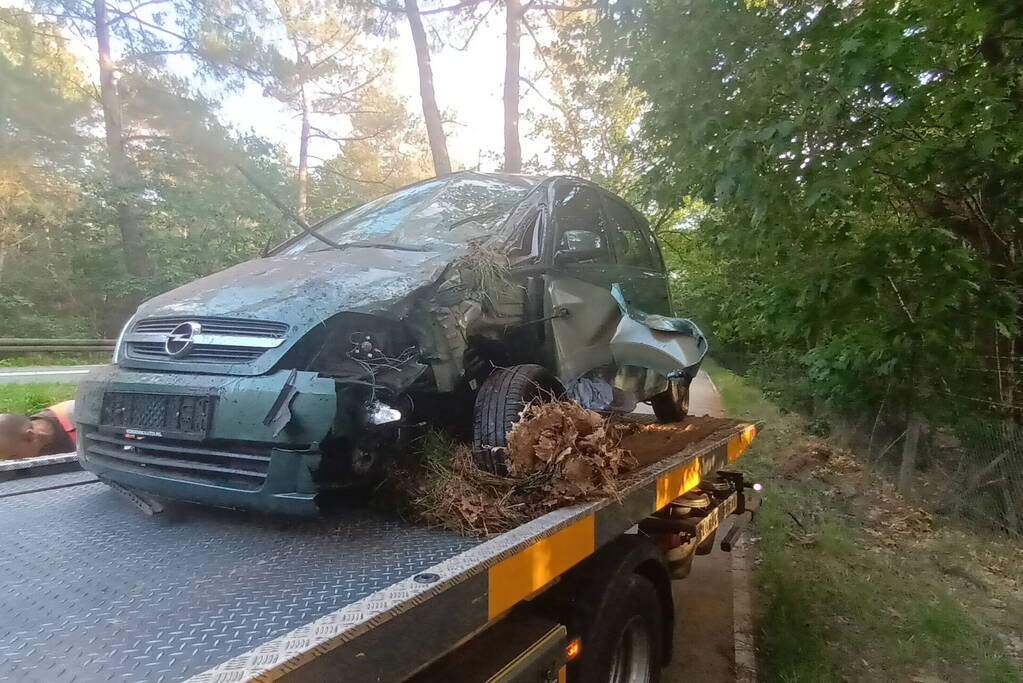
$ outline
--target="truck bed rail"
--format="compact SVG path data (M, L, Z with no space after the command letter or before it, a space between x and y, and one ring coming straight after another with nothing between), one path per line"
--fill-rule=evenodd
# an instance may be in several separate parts
M47 475L20 494L11 491L29 480L0 481L0 542L7 551L0 556L0 676L23 680L184 679L221 683L255 679L390 681L407 677L480 630L656 510L738 458L756 433L756 423L722 420L722 428L669 457L629 474L618 499L600 500L560 509L489 540L470 539L355 509L324 521L269 517L177 505L156 519L142 516L86 472ZM55 490L43 485L51 475L71 479Z

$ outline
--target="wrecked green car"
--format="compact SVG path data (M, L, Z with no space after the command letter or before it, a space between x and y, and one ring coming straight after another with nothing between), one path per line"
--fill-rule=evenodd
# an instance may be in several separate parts
M660 420L680 420L687 410L689 385L706 351L707 341L692 321L672 317L666 272L657 243L643 218L622 200L579 178L535 177L464 172L415 184L326 220L279 246L269 255L212 275L145 302L125 325L115 349L114 364L92 372L80 386L76 407L80 463L104 480L124 490L220 506L311 514L335 492L380 479L386 463L407 453L409 440L426 425L443 425L472 439L480 465L501 473L506 432L528 400L567 393L593 409L631 411L638 401L649 401Z

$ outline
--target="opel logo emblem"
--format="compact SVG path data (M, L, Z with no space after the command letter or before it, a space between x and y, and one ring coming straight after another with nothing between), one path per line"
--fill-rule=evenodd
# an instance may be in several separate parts
M190 352L195 344L195 337L200 334L202 329L200 323L196 322L185 322L175 327L169 335L165 343L165 350L168 356L172 358L181 358Z

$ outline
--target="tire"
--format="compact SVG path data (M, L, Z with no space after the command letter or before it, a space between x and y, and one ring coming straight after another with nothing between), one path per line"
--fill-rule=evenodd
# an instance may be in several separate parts
M691 378L687 377L669 379L669 388L662 392L650 398L650 402L658 421L664 423L682 421L688 415L690 394Z
M546 396L559 397L563 395L563 388L554 375L541 365L525 364L495 370L481 385L475 400L473 426L473 451L476 462L483 469L491 473L503 475L507 472L503 454L493 449L507 447L507 435L514 422L518 421L522 409L532 400Z
M664 654L663 618L659 596L653 584L646 578L636 573L625 576L610 589L607 597L589 623L582 637L582 652L578 660L572 663L572 674L569 679L593 683L659 683Z

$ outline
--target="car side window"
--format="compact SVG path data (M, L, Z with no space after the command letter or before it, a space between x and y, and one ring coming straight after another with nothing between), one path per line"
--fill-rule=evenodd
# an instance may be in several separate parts
M606 219L600 196L594 189L579 185L568 185L557 190L554 205L554 215L557 231L556 250L562 252L593 252L592 258L584 259L588 262L611 263Z
M649 243L652 238L641 223L639 217L627 206L622 202L610 196L607 200L608 210L608 220L611 225L617 259L620 264L645 268L656 268L655 246Z

